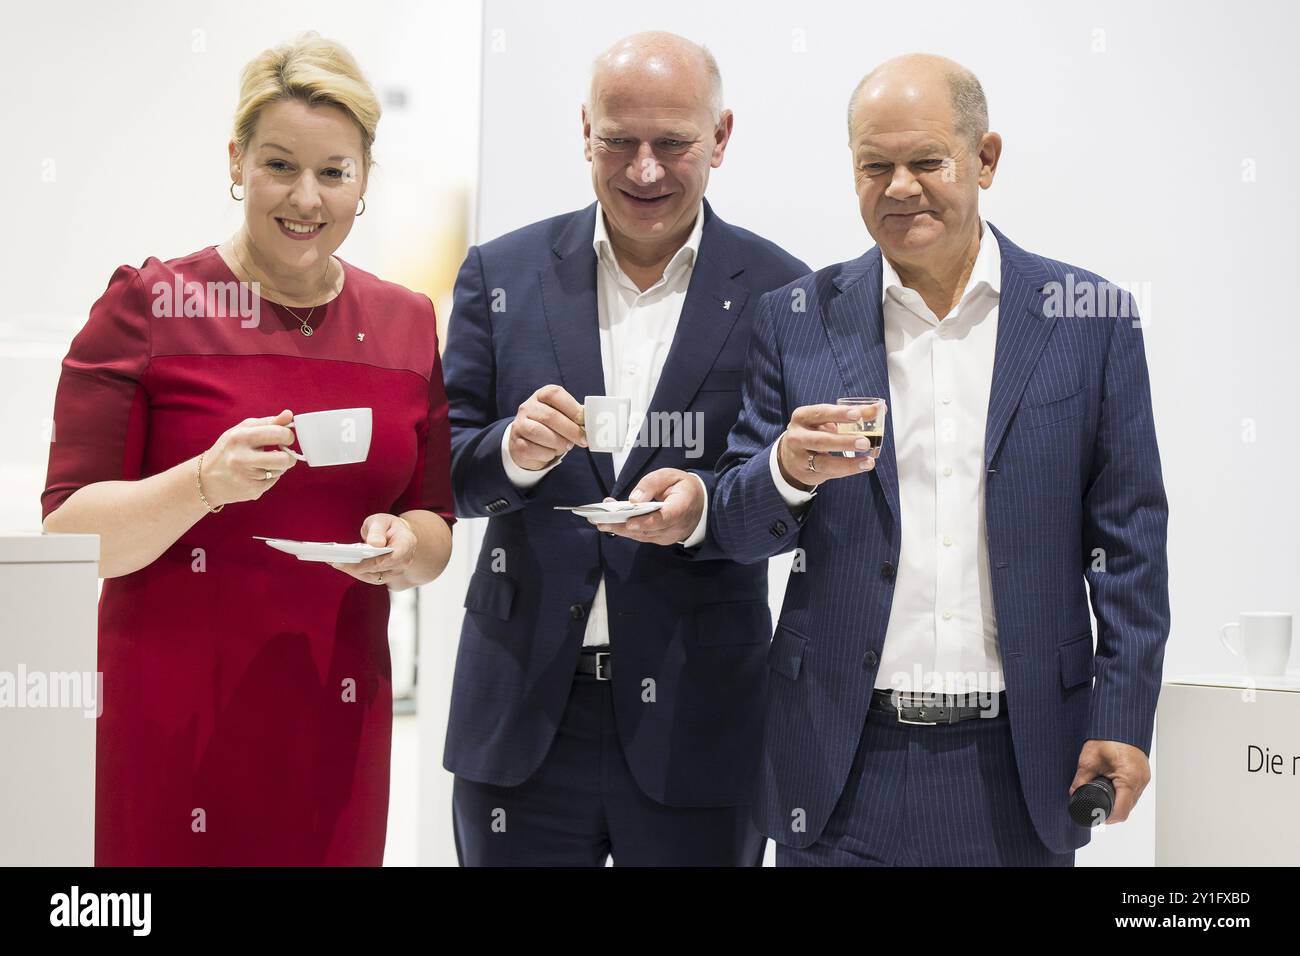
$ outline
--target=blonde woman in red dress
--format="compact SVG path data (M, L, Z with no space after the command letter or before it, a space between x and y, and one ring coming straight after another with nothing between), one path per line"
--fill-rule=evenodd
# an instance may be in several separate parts
M97 865L379 865L383 858L389 785L391 682L387 640L388 590L418 586L439 576L450 554L449 430L432 304L428 298L358 269L333 255L361 213L380 106L347 50L310 34L258 57L245 69L230 154L231 197L243 203L245 223L227 242L175 259L119 267L63 362L43 510L46 531L100 534L99 665L104 674L104 710L97 727L96 860ZM315 468L279 449L294 443L293 414L360 407L372 408L373 434L366 460ZM314 541L365 542L394 550L354 565L299 561L254 539L254 535Z

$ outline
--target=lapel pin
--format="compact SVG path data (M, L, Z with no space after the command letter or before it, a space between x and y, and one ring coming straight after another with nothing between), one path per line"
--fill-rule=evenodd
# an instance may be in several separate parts
M725 300L723 304L724 310L730 310L731 304L731 300Z
M357 342L364 342L365 333L357 333Z

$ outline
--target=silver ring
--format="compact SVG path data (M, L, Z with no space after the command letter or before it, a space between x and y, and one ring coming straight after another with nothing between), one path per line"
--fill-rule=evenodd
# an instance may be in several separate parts
M269 470L265 471L265 476L264 480L268 481L273 479L273 472Z
M376 583L382 583L383 579L383 572L377 572L376 577Z
M808 454L807 471L816 473L815 463L816 453L811 452Z

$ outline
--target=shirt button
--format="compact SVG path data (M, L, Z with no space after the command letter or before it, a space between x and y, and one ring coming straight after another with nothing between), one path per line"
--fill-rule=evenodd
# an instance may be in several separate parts
M946 405L951 403L951 395L944 395L942 398L942 403Z
M945 466L943 469L943 476L952 476L952 470L951 466Z
M951 547L952 543L952 540L950 536L944 536L943 541L943 545L946 547Z
M863 661L864 667L872 668L876 666L879 660L877 654L873 651L868 651L864 656Z
M944 620L950 620L952 617L952 611L944 611L942 615Z

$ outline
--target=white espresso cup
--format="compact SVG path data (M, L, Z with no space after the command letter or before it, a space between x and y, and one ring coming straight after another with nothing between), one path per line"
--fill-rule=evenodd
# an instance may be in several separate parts
M369 407L328 410L295 415L288 427L296 431L298 444L302 447L302 455L285 445L280 448L312 467L364 462L368 455L372 432L372 411Z
M586 396L583 402L584 428L589 450L595 452L615 453L622 450L627 439L630 425L631 398L612 396Z
M1292 614L1285 612L1244 612L1239 615L1239 622L1233 622L1223 625L1220 634L1221 642L1235 656L1244 658L1247 674L1253 677L1277 677L1285 675L1290 654L1292 634ZM1232 631L1239 632L1240 647L1236 646L1230 636Z

